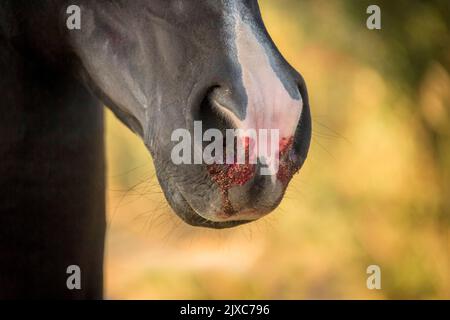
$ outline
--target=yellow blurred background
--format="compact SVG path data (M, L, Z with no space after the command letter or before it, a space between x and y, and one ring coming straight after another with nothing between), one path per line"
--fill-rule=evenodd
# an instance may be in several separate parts
M382 30L367 30L366 25L368 1L290 0L261 0L260 5L266 25L283 56L306 78L313 117L313 139L309 157L300 174L295 176L280 207L268 217L254 223L229 230L209 230L190 227L181 222L167 205L156 179L151 158L140 140L107 111L108 201L108 229L106 259L106 298L117 299L369 299L450 298L450 46L448 1L376 1L382 11ZM368 290L366 268L371 264L381 266L382 290Z

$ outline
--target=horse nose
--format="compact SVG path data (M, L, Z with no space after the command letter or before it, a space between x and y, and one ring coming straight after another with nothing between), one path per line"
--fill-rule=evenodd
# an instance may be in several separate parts
M224 137L223 152L223 163L215 163L208 166L209 176L220 192L220 202L213 206L215 214L211 217L220 221L249 221L258 219L274 210L279 205L288 184L295 172L299 170L305 159L309 144L310 126L309 111L307 107L307 98L305 108L300 93L307 94L299 88L299 99L295 99L280 89L274 91L268 89L266 96L273 95L275 99L249 97L245 99L234 91L225 87L215 87L209 94L202 107L201 116L204 129L219 129ZM234 133L230 141L228 130ZM228 151L233 150L233 156L229 156ZM238 154L243 154L244 158L238 159ZM233 146L230 150L229 144Z
M240 85L238 80L229 85L222 85L211 90L207 98L208 103L203 106L202 115L204 127L220 129L227 136L223 129L233 129L237 131L235 135L242 145L246 146L244 163L228 163L221 166L214 166L210 172L212 179L220 187L222 194L222 207L219 214L226 220L255 220L271 212L280 202L289 181L304 159L303 152L307 136L301 127L302 115L307 113L304 109L304 101L301 88L296 78L286 72L284 81L291 81L296 90L290 92L275 73L260 75L256 69L253 76L248 76L248 81ZM227 146L236 141L226 141L225 146ZM309 121L305 118L305 124Z
M238 19L235 28L235 43L231 62L217 78L217 85L209 92L206 112L202 112L207 128L236 129L240 131L236 138L246 146L245 164L234 163L210 166L209 171L212 179L222 192L222 207L217 214L227 220L254 220L272 211L279 203L293 175L301 166L308 152L310 124L307 95L302 78L284 59L268 37L256 36L252 28L245 22ZM250 161L256 159L256 164Z

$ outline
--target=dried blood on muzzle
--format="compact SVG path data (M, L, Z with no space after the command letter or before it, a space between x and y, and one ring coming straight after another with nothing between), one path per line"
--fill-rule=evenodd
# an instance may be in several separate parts
M230 164L216 164L208 165L207 168L212 180L218 185L221 191L223 203L223 210L225 214L231 215L234 211L234 210L228 196L228 192L231 187L239 185L243 185L249 181L255 175L255 165L248 162L250 151L250 143L248 138L245 138L244 142L245 154L245 164L240 164L236 163Z
M245 154L246 164L214 164L206 166L209 174L210 174L211 178L218 186L220 188L223 200L223 213L230 215L234 212L234 210L228 196L229 189L235 186L241 186L245 184L254 177L257 165L248 163L250 151L250 144L248 138L245 141ZM295 172L297 169L294 162L289 157L289 153L292 148L294 139L292 136L288 138L281 138L279 145L279 156L280 162L279 169L277 173L277 179L286 184Z
M294 140L294 136L289 138L283 138L280 142L280 163L279 168L277 174L277 179L281 181L283 184L287 184L292 177L298 169L298 164L290 158L290 152L292 151Z

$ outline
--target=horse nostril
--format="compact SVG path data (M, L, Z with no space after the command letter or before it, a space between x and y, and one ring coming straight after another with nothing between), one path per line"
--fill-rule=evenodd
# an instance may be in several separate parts
M299 84L300 95L301 94L303 102L303 107L299 122L296 129L294 139L293 150L298 158L296 162L303 162L306 158L309 150L311 138L312 127L312 123L309 102L306 86L303 82Z
M209 93L209 101L213 109L220 114L225 117L236 125L239 122L243 121L246 115L247 97L245 93L238 89L233 89L233 90L223 87L216 87Z
M297 152L296 152L295 148L291 148L289 151L288 155L289 161L290 161L294 163L299 163L301 160L301 158Z
M196 120L201 121L203 127L205 131L209 129L219 129L224 135L227 128L228 129L233 129L235 126L229 117L226 117L219 109L218 105L222 106L224 103L227 107L233 104L230 102L225 102L226 98L220 93L224 91L219 87L212 87L208 92L201 104L199 114Z

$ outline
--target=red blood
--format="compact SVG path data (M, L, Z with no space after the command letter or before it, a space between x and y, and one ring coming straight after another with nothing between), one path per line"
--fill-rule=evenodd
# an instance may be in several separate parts
M294 137L286 138L281 139L280 144L280 162L279 169L277 173L277 179L281 181L283 184L287 184L293 175L297 170L297 166L289 157L289 153L293 147Z
M292 147L293 143L294 137L290 136L292 137L285 137L281 138L279 145L280 154L282 154L287 149Z
M244 137L245 159L245 164L216 164L208 165L207 169L213 180L219 187L221 191L223 200L223 212L227 215L231 215L234 211L234 210L228 196L228 192L231 187L238 185L243 185L249 181L255 174L255 165L249 163L249 158L251 141L249 137ZM237 159L235 155L235 163Z
M255 174L256 165L248 163L250 158L250 150L254 145L251 140L247 136L244 141L246 159L244 164L216 164L208 165L207 168L212 180L217 184L221 191L223 200L223 213L230 216L234 211L228 196L228 192L231 187L240 185L241 186L248 182ZM279 155L280 163L279 170L277 174L277 179L281 181L283 184L287 184L297 169L295 163L288 157L289 153L292 148L294 139L293 137L283 137L279 143Z

